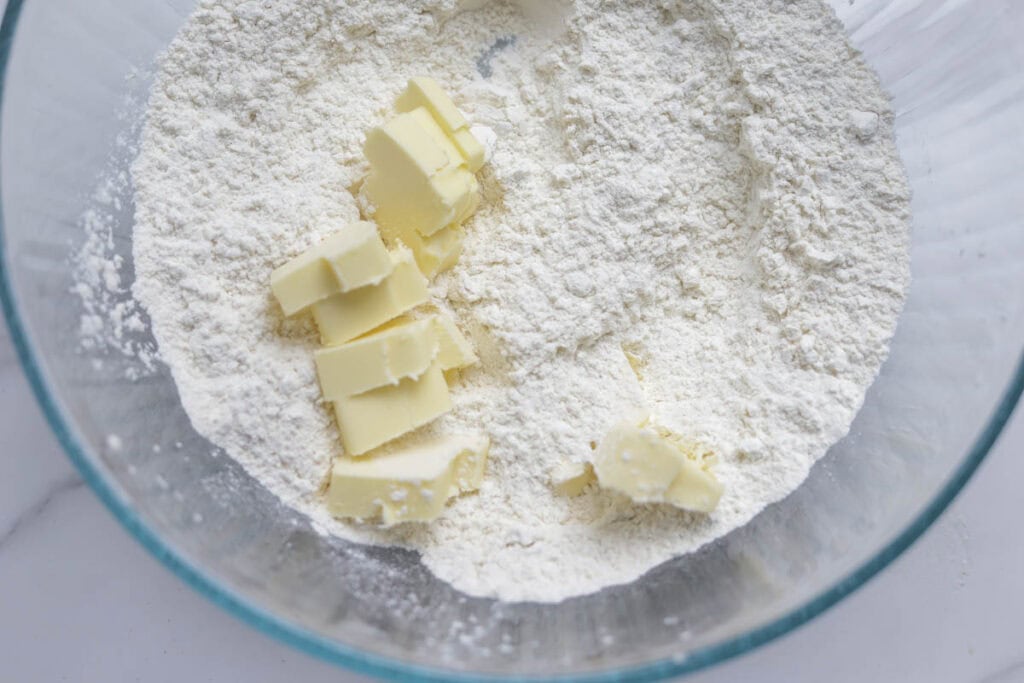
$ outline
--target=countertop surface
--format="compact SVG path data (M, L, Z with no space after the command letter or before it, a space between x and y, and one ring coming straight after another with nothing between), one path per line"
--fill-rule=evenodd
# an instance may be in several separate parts
M0 679L12 681L141 681L146 682L263 681L358 681L363 679L286 647L223 612L190 589L143 550L112 517L78 475L49 430L20 369L5 326L0 326L0 647ZM1024 681L1024 544L1021 540L1021 483L1024 479L1024 416L1019 409L1007 430L960 497L913 547L862 589L805 626L745 656L686 679L702 683L729 681L863 681L994 682Z

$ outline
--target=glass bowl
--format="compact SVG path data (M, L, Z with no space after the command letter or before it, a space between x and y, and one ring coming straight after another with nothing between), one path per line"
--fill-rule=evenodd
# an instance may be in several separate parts
M978 465L1004 425L1024 385L1024 47L1024 4L1008 0L835 0L836 10L894 98L899 144L914 191L913 286L891 353L848 437L815 466L805 485L742 528L695 553L667 562L632 583L556 604L508 604L465 596L432 577L412 552L359 546L318 534L191 428L168 372L162 366L132 382L139 361L101 350L83 351L76 342L82 303L72 295L72 255L84 238L81 219L102 172L127 164L132 121L122 116L125 97L144 98L154 58L174 35L192 7L192 0L10 0L0 33L2 80L2 300L22 363L53 428L90 485L131 532L185 581L242 619L300 648L364 672L407 678L498 676L646 680L694 670L743 652L800 625L862 584L910 544L938 515ZM109 249L124 256L123 282L131 282L131 200L110 198ZM143 328L127 335L129 343L153 341Z

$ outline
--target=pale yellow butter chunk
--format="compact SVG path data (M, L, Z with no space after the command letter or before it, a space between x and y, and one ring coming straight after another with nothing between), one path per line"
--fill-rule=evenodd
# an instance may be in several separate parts
M312 305L312 313L320 331L322 342L327 346L334 346L351 340L372 330L428 300L427 281L417 267L413 254L408 249L398 248L389 255L394 270L380 284L333 295Z
M342 442L347 452L352 455L360 455L430 422L451 410L452 406L447 384L439 364L435 362L418 378L400 380L396 385L377 388L357 395L343 397L334 401L334 408Z
M426 77L415 77L410 79L405 90L396 101L396 109L401 112L408 112L420 107L426 108L444 130L451 132L468 127L469 123L451 99L434 78Z
M329 237L273 271L271 275L271 289L286 315L292 315L331 295L379 283L392 273L393 265L375 225L367 222L356 222Z
M451 99L434 79L427 77L417 77L410 80L405 91L401 94L396 102L396 109L401 112L408 112L420 107L425 108L449 136L462 155L470 171L475 172L481 168L484 162L485 153L484 148L471 132L469 123Z
M459 225L451 225L427 237L422 236L414 230L403 231L399 235L390 231L385 231L389 240L393 243L400 242L412 250L414 254L418 265L425 276L431 278L454 265L461 254L466 231Z
M472 366L479 361L471 344L457 327L453 319L444 313L433 316L433 324L438 346L438 361L444 371Z
M334 516L367 520L380 518L385 526L403 522L423 522L439 518L450 499L460 494L476 490L482 481L490 442L485 436L446 436L361 459L339 458L334 461L327 493L327 507Z
M444 205L451 208L451 214L445 223L436 228L421 228L417 227L417 231L424 236L430 236L451 224L459 224L471 216L479 206L480 202L479 185L476 176L463 167L451 167L433 176L431 183L441 198Z
M404 321L400 324L388 327L339 346L323 348L315 351L315 361L324 399L331 401L365 392L379 387L398 384L400 380L417 378L428 370L438 353L438 341L432 320Z
M468 128L455 131L451 133L452 140L462 153L463 157L466 161L469 170L475 173L479 171L485 163L486 155L485 147Z
M604 488L620 492L640 503L668 503L687 510L707 513L715 509L723 492L723 487L696 456L667 435L650 426L636 426L630 423L621 423L608 432L597 449L594 466L600 485Z
M451 141L423 109L397 115L384 125L370 131L363 149L371 167L361 191L372 208L373 217L387 237L394 237L414 231L426 237L469 217L479 204L479 185L474 175L461 160Z
M465 161L460 151L450 136L438 123L426 108L420 107L405 113L416 122L424 134L443 152L446 162L438 168L456 167L465 166Z
M579 463L568 461L561 461L550 471L550 482L556 493L569 497L574 497L579 495L593 482L597 480L593 467L590 463Z

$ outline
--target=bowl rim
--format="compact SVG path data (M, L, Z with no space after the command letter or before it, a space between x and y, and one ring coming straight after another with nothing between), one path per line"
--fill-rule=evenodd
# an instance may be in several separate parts
M523 677L473 673L411 664L368 652L316 634L255 605L205 573L181 553L164 543L116 492L77 440L52 394L28 340L14 297L6 257L2 191L0 186L0 303L19 361L47 421L67 455L86 482L118 521L145 549L193 589L240 620L294 648L359 673L394 680L440 681L505 680ZM988 454L1009 419L1024 390L1024 350L1017 367L987 423L957 467L927 505L901 531L866 561L816 596L771 621L725 641L686 654L684 658L671 658L607 671L552 677L529 677L529 681L555 680L579 683L601 683L615 681L653 681L692 673L742 655L803 625L861 587L915 542L955 498ZM8 0L0 26L0 124L11 50L24 0Z

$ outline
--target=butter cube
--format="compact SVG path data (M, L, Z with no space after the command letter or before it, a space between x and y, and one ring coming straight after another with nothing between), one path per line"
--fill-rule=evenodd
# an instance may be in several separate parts
M327 508L336 517L367 519L380 518L384 525L413 521L429 521L440 516L449 500L458 494L476 490L482 481L489 445L487 437L481 435L440 437L419 445L404 447L362 459L341 458L334 460L327 496Z
M347 452L352 455L360 455L432 421L450 410L452 406L447 385L439 363L435 362L422 375L415 379L408 378L400 380L397 384L378 388L356 395L339 398L334 401L334 408L342 442Z
M665 432L646 425L636 426L631 423L621 423L608 432L600 444L595 455L595 469L600 485L605 488L618 491L641 503L668 503L687 510L706 513L714 510L723 492L723 487L698 458Z
M421 235L430 236L451 224L459 224L472 215L480 204L479 184L475 176L464 167L452 167L445 170L432 177L432 185L446 207L450 207L451 212L442 223L434 227L416 225L416 229Z
M330 402L385 386L398 384L401 379L415 379L428 370L438 353L438 342L432 320L404 321L397 325L386 327L371 334L338 346L322 348L315 352L315 361L324 398Z
M475 173L479 171L485 163L486 151L484 146L470 130L468 126L465 128L451 132L452 139L461 152L467 163L469 170Z
M363 185L361 192L372 206L375 220L386 234L400 235L404 232L415 231L424 236L429 236L452 224L461 222L475 210L479 203L479 186L475 176L463 162L453 144L427 112L423 108L400 114L382 126L371 130L363 148L372 169Z
M422 107L428 110L442 128L449 133L469 127L469 123L450 98L439 85L435 79L428 77L415 77L410 79L405 90L396 101L396 109L400 112L406 112Z
M427 301L428 297L427 282L417 267L413 254L407 249L401 248L393 251L390 256L393 269L390 275L379 284L365 287L334 295L313 304L312 312L321 334L321 339L325 346L332 346L349 341L376 328L407 311Z
M421 133L429 137L433 144L444 153L445 163L437 169L465 166L465 161L460 151L446 131L440 126L436 120L425 107L417 107L401 115L408 116L418 125Z
M478 359L471 344L456 326L454 320L446 314L438 314L433 317L434 330L439 346L438 361L443 370L460 369L477 363Z
M391 273L393 266L383 242L374 224L366 222L356 222L329 237L273 271L271 275L271 289L286 315L292 315L333 294L379 283Z
M596 476L593 467L590 463L577 463L569 461L562 461L555 466L550 473L550 482L556 493L569 497L574 497L580 495L586 487L596 480Z
M414 230L405 230L400 233L384 232L391 243L400 242L413 251L418 265L420 269L426 277L431 278L454 265L461 254L466 231L459 225L451 225L425 238Z
M470 125L451 99L434 79L427 77L417 77L410 80L405 91L400 95L396 103L397 111L408 112L420 107L425 108L449 136L460 151L470 170L475 173L482 167L485 155L483 147L470 131Z

